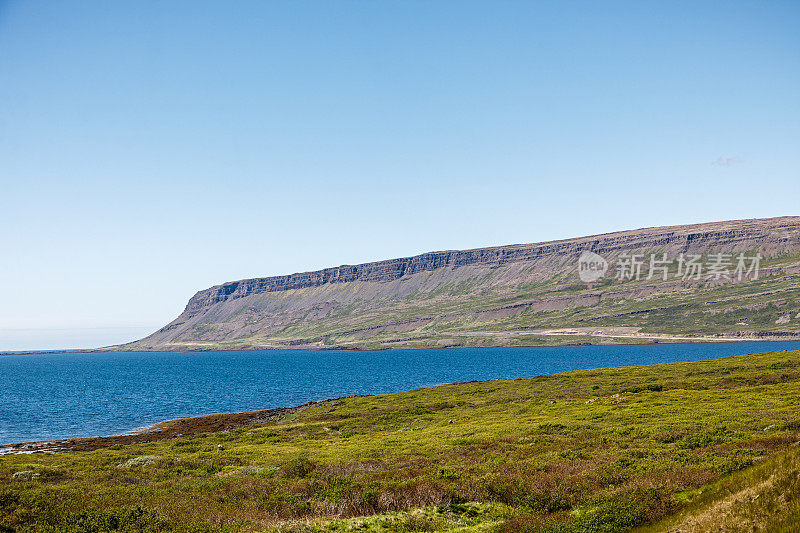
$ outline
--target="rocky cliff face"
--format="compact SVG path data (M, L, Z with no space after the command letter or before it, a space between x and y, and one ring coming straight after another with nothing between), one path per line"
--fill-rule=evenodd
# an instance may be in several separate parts
M175 321L147 338L127 346L132 349L250 348L261 347L376 347L454 345L514 344L525 335L510 335L509 326L537 331L545 343L573 333L545 335L539 331L550 326L575 326L580 317L565 321L564 310L590 308L596 311L615 306L610 302L660 293L671 294L690 289L693 293L730 291L731 287L685 280L582 287L575 275L578 255L589 250L613 261L623 253L695 254L757 252L765 259L764 270L777 283L791 287L781 291L783 305L794 306L800 248L800 216L644 229L542 243L503 246L460 251L431 252L415 256L358 265L344 265L318 271L229 282L198 292ZM733 333L729 324L722 324L718 333ZM738 287L756 290L756 282ZM628 324L604 327L636 327L640 324Z

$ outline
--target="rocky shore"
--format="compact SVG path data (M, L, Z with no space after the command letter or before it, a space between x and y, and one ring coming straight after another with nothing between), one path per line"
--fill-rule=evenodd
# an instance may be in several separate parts
M320 402L311 402L299 406L235 413L213 414L164 421L139 431L119 435L51 440L0 445L0 454L29 453L37 452L54 453L73 451L89 451L116 445L138 444L180 437L231 430L243 426L278 421L295 412Z

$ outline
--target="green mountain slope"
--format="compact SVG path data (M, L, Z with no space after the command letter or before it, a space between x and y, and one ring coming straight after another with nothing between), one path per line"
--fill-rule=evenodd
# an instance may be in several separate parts
M378 348L401 348L458 346L507 346L541 344L674 341L707 339L790 338L800 335L800 216L635 230L554 242L427 254L361 265L337 267L321 271L231 282L198 292L177 319L149 337L116 349ZM593 282L581 281L579 257L589 250L607 261L607 273ZM701 271L689 268L694 255Z

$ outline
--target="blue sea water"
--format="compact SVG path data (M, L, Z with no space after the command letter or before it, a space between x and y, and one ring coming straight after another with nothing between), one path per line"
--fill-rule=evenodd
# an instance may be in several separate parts
M124 433L168 419L212 413L256 410L285 406L353 394L381 394L458 381L523 378L572 370L697 360L776 350L800 349L800 342L742 342L736 343L507 348L376 351L309 351L303 350L187 353L167 352L86 354L82 353L9 355L0 357L0 444L38 440Z

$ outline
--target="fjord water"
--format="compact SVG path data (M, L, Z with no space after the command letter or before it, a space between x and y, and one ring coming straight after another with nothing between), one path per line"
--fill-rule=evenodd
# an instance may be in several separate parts
M212 413L245 411L295 405L345 395L390 393L449 382L532 377L571 370L698 360L777 350L800 349L800 342L744 342L736 343L518 348L493 348L381 351L311 351L303 350L187 353L169 352L87 354L83 353L11 355L0 357L0 444L38 440L124 433L168 419Z

